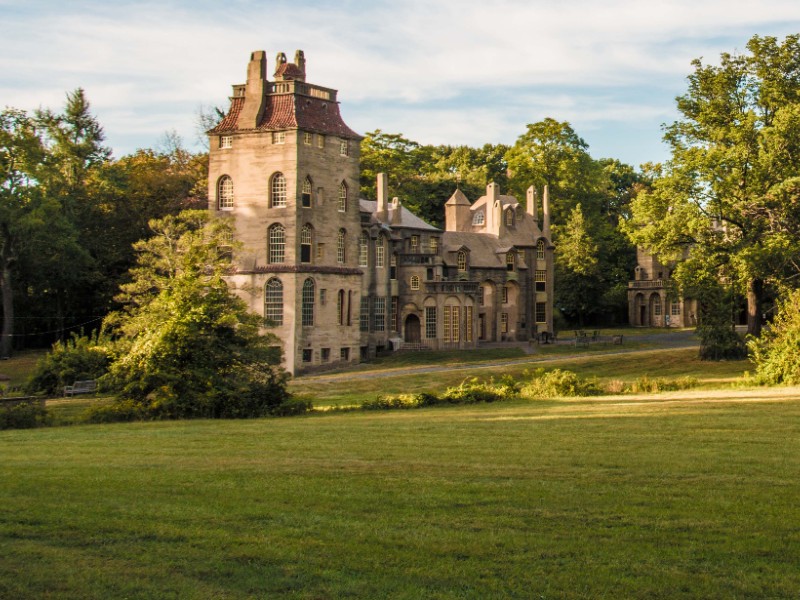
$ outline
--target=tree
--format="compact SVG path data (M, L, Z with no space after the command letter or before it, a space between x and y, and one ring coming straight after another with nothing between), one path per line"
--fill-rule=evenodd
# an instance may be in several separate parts
M752 353L752 359L756 366L756 378L760 383L772 385L779 384L797 385L800 381L800 353L798 349L800 345L800 290L792 290L786 294L783 301L779 303L779 308L770 329L759 339L751 338L748 344Z
M152 238L137 243L138 263L131 273L131 282L123 285L118 299L125 304L124 310L108 316L104 324L120 341L106 382L121 391L122 397L134 400L148 416L160 418L263 416L287 401L286 374L280 366L280 350L275 336L260 334L261 318L249 312L245 303L230 292L224 278L230 267L230 260L218 251L220 247L230 245L231 224L226 219L211 219L206 211L184 211L179 215L151 221Z
M676 99L682 118L666 128L665 139L671 147L671 160L655 169L656 179L650 192L640 194L632 204L631 238L663 258L680 258L685 252L715 278L723 277L747 295L748 333L758 336L761 328L761 306L769 287L779 289L788 278L800 274L800 177L800 35L790 35L780 44L776 38L755 36L747 43L748 55L722 54L719 65L704 65L700 59L694 60L687 93Z

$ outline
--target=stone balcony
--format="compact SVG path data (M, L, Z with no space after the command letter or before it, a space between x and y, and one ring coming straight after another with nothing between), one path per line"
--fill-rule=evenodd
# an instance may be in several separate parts
M655 289L664 287L664 281L660 279L656 280L639 280L629 281L628 285L629 289Z

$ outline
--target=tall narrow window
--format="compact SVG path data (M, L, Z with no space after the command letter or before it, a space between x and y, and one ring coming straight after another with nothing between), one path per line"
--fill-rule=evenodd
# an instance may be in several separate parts
M419 251L419 236L417 235L412 235L410 238L409 246L411 254L412 253L418 253Z
M234 205L233 185L231 177L224 175L219 179L217 188L218 206L220 210L231 210Z
M438 254L439 244L439 238L434 236L429 237L429 241L430 253L432 254Z
M391 331L398 331L398 311L399 299L396 295L391 298L390 309L390 327Z
M275 173L272 178L271 183L271 193L270 202L271 206L275 208L286 207L287 193L286 179L282 173Z
M535 305L535 319L536 323L546 323L546 302L537 302Z
M317 134L317 147L320 148L324 148L325 146L325 136L321 134Z
M360 331L365 332L369 331L369 297L365 296L361 296L360 309L359 327Z
M502 286L502 303L507 305L508 301L508 286Z
M436 307L426 307L425 310L426 338L431 339L436 338L437 331L436 314Z
M359 238L359 266L366 267L368 266L368 254L369 238L367 232L363 232Z
M482 285L478 287L478 302L479 306L484 306L484 301L485 289Z
M307 176L304 181L302 187L301 196L302 208L312 208L312 191L313 185L311 179Z
M459 306L452 306L452 319L451 323L452 339L453 342L460 342L460 325L461 311Z
M506 267L508 272L514 271L515 269L516 258L515 253L512 251L506 254Z
M386 313L386 301L385 297L376 297L374 300L374 331L379 332L385 331Z
M304 145L308 145L308 146L312 145L312 134L309 132L304 132L303 135L303 141Z
M397 279L397 258L396 254L392 254L390 258L390 279L393 280Z
M459 251L457 255L457 264L459 272L465 272L467 269L467 254L463 251Z
M381 268L385 267L385 237L381 234L378 238L375 243L375 263L376 267Z
M339 187L338 206L338 212L347 212L348 194L348 190L347 186L345 182L341 182Z
M514 224L514 213L513 209L509 209L505 211L505 225L508 227L512 227Z
M265 289L265 308L264 315L267 326L279 326L283 325L283 283L277 278L273 277L266 282Z
M508 313L501 313L501 328L500 326L501 333L508 333Z
M268 264L283 263L285 259L285 228L280 224L276 224L268 229Z
M345 139L341 139L340 142L340 155L343 156L349 156L349 141Z
M680 301L677 299L673 299L671 303L671 315L674 316L680 316L681 312L681 310Z
M302 263L310 263L312 255L313 235L313 230L311 224L305 224L301 230L300 243L300 258Z
M545 259L545 243L542 239L537 242L537 259Z
M658 296L653 296L653 312L654 316L661 316L662 312L662 307L661 298Z
M464 308L466 312L465 319L465 341L469 343L473 341L473 306L468 306Z
M445 342L450 342L452 338L451 337L451 306L444 306L443 311L443 325L444 329L443 334L443 338Z
M337 236L337 262L340 264L344 264L346 261L346 232L344 229L340 229Z
M310 278L305 280L302 290L302 297L301 312L302 326L314 326L315 285L314 281Z
M339 290L337 297L337 325L344 325L346 321L345 316L345 295L344 290Z

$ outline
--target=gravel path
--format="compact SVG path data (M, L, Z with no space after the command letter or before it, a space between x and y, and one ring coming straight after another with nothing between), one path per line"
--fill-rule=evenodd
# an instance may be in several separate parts
M599 354L576 353L572 354L544 355L536 353L534 345L531 353L524 358L508 359L459 365L441 365L389 368L380 368L380 378L448 371L490 369L515 365L523 363L547 363L576 358L584 358L593 356L624 355L670 351L675 349L697 347L699 343L692 330L664 333L642 335L631 338L638 342L658 343L659 348L643 349L626 349L621 346L617 349ZM359 380L377 377L378 370L368 371L349 371L332 374L309 375L298 377L298 381L309 384L323 383L345 379ZM532 349L526 342L518 343L500 343L480 346L485 348L498 347L520 347L526 352ZM560 341L558 345L571 345L572 341Z

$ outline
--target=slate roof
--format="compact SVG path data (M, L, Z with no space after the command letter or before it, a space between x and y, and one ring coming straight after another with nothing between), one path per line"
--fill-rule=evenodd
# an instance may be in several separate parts
M387 209L389 214L387 223L392 229L406 228L440 232L441 230L427 223L408 209L401 205L401 223L397 224L392 224L392 218L393 210L390 202ZM374 217L377 222L377 201L359 199L361 212L367 212Z
M501 249L509 248L507 239L500 240L497 236L482 233L445 231L442 236L443 248L442 258L445 264L451 266L457 266L457 252L465 246L469 251L469 262L470 268L495 268L506 269L505 258L506 252Z

